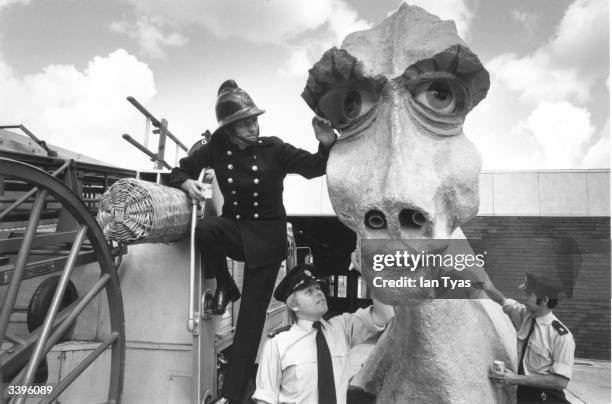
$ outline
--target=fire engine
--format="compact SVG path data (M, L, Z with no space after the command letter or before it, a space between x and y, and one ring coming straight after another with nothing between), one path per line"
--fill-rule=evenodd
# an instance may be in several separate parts
M3 402L81 403L86 402L141 403L206 403L216 396L222 385L228 350L232 344L240 300L232 304L223 316L208 316L203 312L215 280L201 279L199 256L193 245L193 227L176 241L125 243L108 238L97 221L101 196L120 180L135 179L161 185L166 184L171 166L164 160L166 142L174 142L178 151L191 151L167 129L167 121L158 119L134 99L127 98L146 118L147 125L157 136L157 152L149 151L147 138L142 144L125 133L123 138L152 158L154 169L140 171L119 168L42 141L24 125L0 126L0 302L0 355ZM348 274L351 253L355 246L355 235L338 221L331 208L323 179L308 181L295 175L286 179L285 203L290 217L287 232L289 251L278 275L277 284L289 268L300 262L316 262L320 277L328 278L330 315L366 305L369 301L356 273ZM269 307L261 343L272 333L290 323L285 305L273 299ZM213 194L204 206L193 205L191 224L201 215L219 215L223 200L215 183ZM243 263L227 259L236 283L241 287ZM190 149L195 149L207 140L205 136Z

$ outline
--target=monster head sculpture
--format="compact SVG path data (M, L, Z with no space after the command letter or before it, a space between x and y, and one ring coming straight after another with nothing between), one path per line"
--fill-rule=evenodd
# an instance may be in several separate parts
M309 78L302 96L315 113L330 120L340 135L331 152L327 167L328 190L334 210L341 221L357 233L359 239L450 239L459 227L477 214L479 205L478 185L481 162L480 154L462 130L465 117L486 95L489 85L489 75L480 62L458 36L453 21L443 21L417 7L402 5L398 11L370 30L353 33L346 37L341 47L328 50L309 72ZM378 298L390 304L401 304L409 294L427 294L415 289L405 289L400 295L391 291L378 293ZM389 277L398 276L396 272L381 275ZM372 274L366 271L363 275L371 280Z

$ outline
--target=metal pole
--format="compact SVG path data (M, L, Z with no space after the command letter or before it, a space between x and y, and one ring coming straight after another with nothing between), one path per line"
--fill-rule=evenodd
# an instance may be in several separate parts
M28 129L23 125L5 125L0 127L0 129L21 129L25 133L41 147L46 151L49 157L57 157L58 155L57 151L53 150L49 148L45 141L39 139Z
M162 169L164 166L162 162L164 161L165 153L166 140L167 134L167 129L168 123L166 119L161 119L161 125L159 129L159 139L157 156L157 160L155 163L155 169Z
M148 110L137 101L134 97L128 96L127 98L128 102L129 102L141 112L146 117L151 120L151 121L155 127L159 127L160 123Z
M53 389L52 395L46 398L40 403L51 403L80 375L85 371L90 364L94 361L112 344L119 338L119 332L114 332L106 339L93 351L73 370Z
M149 118L154 127L161 128L162 124L164 120L160 121L156 118L143 106L133 97L130 96L126 99L134 106L144 115ZM188 151L188 148L170 132L168 130L166 135L181 147L184 151Z
M146 148L140 144L129 135L127 134L123 134L122 137L131 144L151 158L152 161L157 161L157 155L153 153ZM159 163L161 164L165 167L169 169L173 169L172 168L168 163L164 161L160 161Z
M58 327L48 340L46 350L49 350L65 333L72 325L78 316L87 305L102 289L111 278L110 274L105 274L99 278L99 279L83 298L78 302L74 309Z
M7 293L2 304L2 309L0 313L0 343L3 341L17 296L22 279L34 236L38 225L45 199L48 191L44 188L42 191L38 191L23 239L22 245L19 251L15 267Z
M196 245L196 228L198 216L198 201L192 198L192 213L190 245L190 273L189 296L189 306L187 328L192 334L192 344L194 352L193 370L192 401L200 404L202 395L201 366L201 352L202 346L200 333L201 329L202 300L201 269L197 267L197 263L196 256L197 252ZM198 182L202 182L206 173L206 169L202 169L198 177Z
M196 266L196 247L195 243L196 237L197 213L198 204L197 200L193 199L191 201L192 208L190 234L191 237L190 242L190 274L189 297L189 303L187 327L188 331L193 332L199 328L199 308L197 312L194 308L196 280L197 269ZM198 177L198 182L202 182L206 172L206 169L202 169ZM198 307L201 303L201 296L199 296L197 300Z
M121 136L126 140L133 146L151 158L152 161L157 161L157 155L152 152L148 149L143 146L126 133L125 133ZM169 170L173 170L172 169L169 164L164 161L162 161L158 162Z
M34 187L27 193L17 200L12 204L0 213L0 220L1 220L18 206L33 195L38 191L38 187ZM52 173L52 176L56 177L60 173L64 171L70 164L70 160L65 162L62 166Z
M122 137L127 141L151 158L154 162L157 157L156 154L153 153L135 140L128 134L123 134Z
M166 133L168 137L172 140L182 149L186 152L188 151L188 149L177 137L173 135L170 131L166 130Z
M197 201L193 198L191 202L192 208L191 220L190 259L190 273L189 296L189 301L187 327L188 331L193 332L196 328L196 320L195 316L194 303L195 272L196 271L195 264L195 231L197 216Z
M150 124L151 122L149 118L147 116L146 118L145 128L144 139L144 144L145 148L148 148L149 133L150 129Z
M24 381L24 385L29 385L33 379L36 370L41 360L46 342L51 332L51 328L59 308L76 262L79 253L87 231L87 226L81 225L78 231L57 287L54 294L51 304L44 321L41 334L38 340L33 354L29 361ZM26 400L24 395L23 400Z
M47 353L68 330L73 324L84 309L102 289L111 278L110 274L104 274L85 295L78 302L71 313L63 320L50 337L46 344L44 352ZM21 385L26 370L24 367L13 379L9 384L16 385Z

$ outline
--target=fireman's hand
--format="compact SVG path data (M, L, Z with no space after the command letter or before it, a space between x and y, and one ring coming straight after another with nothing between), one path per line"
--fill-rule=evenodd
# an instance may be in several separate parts
M202 201L207 198L211 197L212 189L212 185L203 183L190 179L185 181L181 184L181 188L193 199L198 201Z
M489 373L489 378L493 379L499 383L508 384L517 384L517 379L521 377L514 373L512 370L506 369L500 372L490 368Z
M330 121L324 118L317 116L312 118L312 123L315 134L316 137L321 144L329 149L333 145L336 140L337 136L333 129L332 125Z

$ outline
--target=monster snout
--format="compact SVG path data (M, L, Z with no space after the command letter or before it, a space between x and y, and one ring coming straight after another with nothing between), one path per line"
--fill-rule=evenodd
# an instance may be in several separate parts
M400 232L424 236L428 228L432 226L432 221L428 219L429 215L421 209L409 207L408 208L394 209L383 211L376 209L372 209L366 212L364 216L364 224L366 228L373 230L380 230L388 227L388 220L391 220L395 225L394 227L399 228Z

